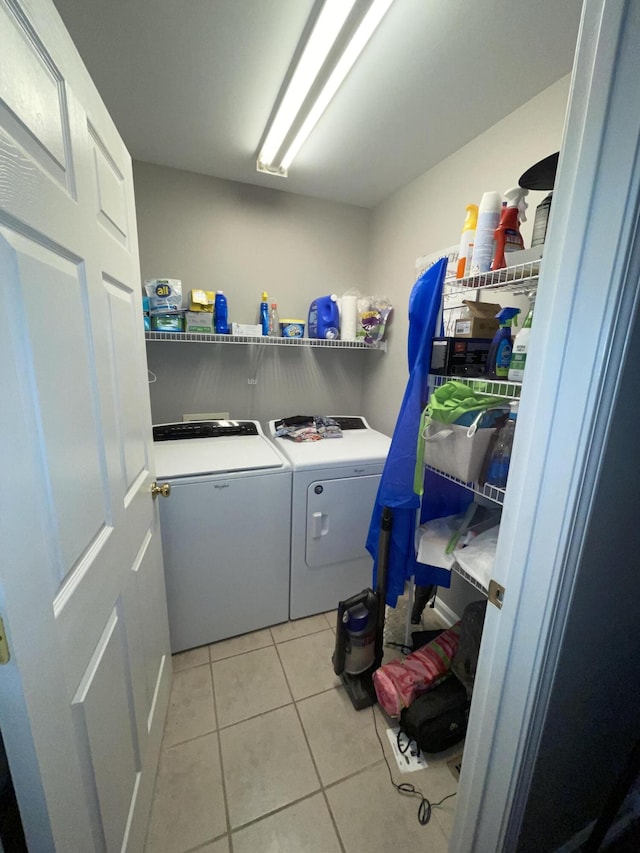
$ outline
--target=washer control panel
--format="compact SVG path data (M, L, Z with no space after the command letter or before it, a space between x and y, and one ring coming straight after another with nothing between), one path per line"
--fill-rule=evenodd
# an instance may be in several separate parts
M255 436L259 435L256 423L249 421L195 421L193 422L181 422L169 424L164 424L153 426L153 441L163 441L236 436Z

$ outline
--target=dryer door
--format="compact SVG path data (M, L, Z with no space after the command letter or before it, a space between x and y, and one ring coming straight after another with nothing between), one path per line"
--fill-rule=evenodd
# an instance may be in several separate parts
M306 564L312 568L360 559L368 556L365 544L380 479L380 474L365 476L316 481L308 485L307 493Z

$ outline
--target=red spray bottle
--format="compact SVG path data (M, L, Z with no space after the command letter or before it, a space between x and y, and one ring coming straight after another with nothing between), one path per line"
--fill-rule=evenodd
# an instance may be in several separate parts
M506 206L503 207L499 224L494 233L495 249L491 270L496 270L506 267L508 262L506 257L510 252L524 249L524 242L519 229L520 223L526 221L525 212L528 204L524 200L529 191L520 187L513 187L505 192Z

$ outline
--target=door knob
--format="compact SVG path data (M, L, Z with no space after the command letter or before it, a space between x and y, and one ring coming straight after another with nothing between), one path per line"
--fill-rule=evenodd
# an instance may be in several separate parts
M155 481L151 485L151 494L154 501L160 494L164 497L169 497L171 491L171 487L170 483L163 483L162 485L158 485Z

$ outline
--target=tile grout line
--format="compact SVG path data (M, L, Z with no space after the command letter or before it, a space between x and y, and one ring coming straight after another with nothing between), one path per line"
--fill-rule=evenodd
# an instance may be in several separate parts
M309 754L320 785L320 790L329 814L340 847L341 853L346 853L346 849L328 800L322 778L319 772L298 707L296 699L293 703L296 715L298 719ZM284 675L286 681L293 698L293 692L289 684L285 668L278 650L278 644L276 644L276 650Z
M229 849L229 853L233 853L233 846L231 825L224 770L224 763L221 744L220 730L218 718L218 711L215 686L213 675L213 664L210 660L209 666L213 697L213 701L216 726L216 732L220 765L221 782L223 793L223 799L225 811L225 816L227 828L227 836Z

